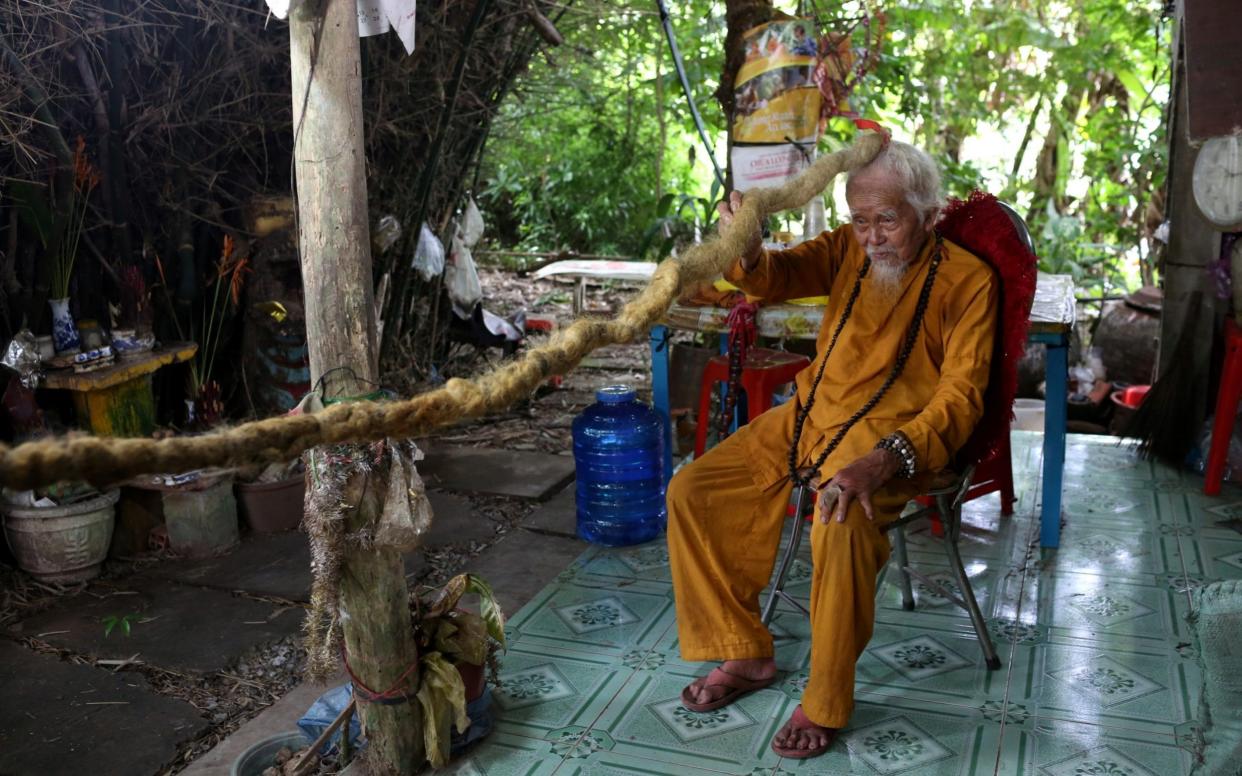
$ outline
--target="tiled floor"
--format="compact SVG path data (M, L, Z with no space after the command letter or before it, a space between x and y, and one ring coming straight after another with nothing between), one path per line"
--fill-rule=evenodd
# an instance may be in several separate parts
M1226 522L1242 516L1242 488L1229 488L1216 500L1201 496L1201 478L1140 460L1108 438L1072 437L1067 455L1064 540L1058 552L1038 550L1037 500L1042 436L1015 433L1015 472L1020 500L1014 517L1001 518L995 496L967 504L962 549L967 569L1004 661L1000 671L987 671L965 612L916 581L917 610L904 612L891 566L880 579L876 633L857 667L857 707L849 727L825 755L804 762L782 760L769 749L770 738L795 707L807 677L808 622L794 610L779 611L773 623L781 681L724 709L697 715L679 706L680 689L710 666L679 658L666 550L662 542L616 550L592 548L510 620L511 647L503 662L495 732L446 773L504 775L730 774L734 776L841 774L1028 774L1044 776L1167 776L1188 772L1197 738L1195 722L1200 683L1185 624L1192 589L1208 580L1242 576L1242 535ZM910 533L912 562L935 580L949 579L939 541L920 528ZM809 555L794 570L791 592L805 591Z

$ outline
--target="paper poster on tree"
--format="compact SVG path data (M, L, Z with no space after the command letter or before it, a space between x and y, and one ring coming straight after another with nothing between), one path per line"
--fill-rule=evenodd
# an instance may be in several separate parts
M812 77L816 59L816 44L814 26L809 20L793 19L768 23L748 31L744 37L745 59L735 82L735 108L732 140L741 143L781 143L795 140L800 142L814 140L817 135L822 99L820 92Z

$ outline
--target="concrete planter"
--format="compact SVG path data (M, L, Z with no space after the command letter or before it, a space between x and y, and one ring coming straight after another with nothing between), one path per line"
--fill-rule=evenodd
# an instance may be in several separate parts
M94 578L100 574L113 533L116 503L119 497L119 490L112 490L93 498L67 505L52 507L27 507L4 503L3 508L5 537L20 567L42 582L74 583Z
M172 549L186 557L206 557L222 553L236 546L239 541L237 506L231 477L196 482L191 485L165 490L162 497L165 524Z

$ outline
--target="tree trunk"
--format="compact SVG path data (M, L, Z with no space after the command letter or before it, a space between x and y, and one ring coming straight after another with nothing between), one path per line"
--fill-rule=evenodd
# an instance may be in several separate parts
M291 16L290 23L295 170L308 343L312 382L327 377L325 389L335 395L358 395L369 391L365 381L377 381L378 373L365 174L358 33L355 3L338 0L311 0ZM367 551L351 548L344 553L340 602L346 651L353 674L377 692L393 687L417 660L401 555L395 549L378 546ZM424 764L422 716L417 700L393 704L361 703L362 721L369 739L368 756L373 772L415 774ZM388 471L379 465L366 474L355 474L345 487L349 533L375 524L382 509ZM407 686L418 689L417 668Z

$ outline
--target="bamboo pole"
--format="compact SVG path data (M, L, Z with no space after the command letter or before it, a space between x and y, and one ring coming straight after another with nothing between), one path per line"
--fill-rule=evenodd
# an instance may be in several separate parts
M290 16L290 42L298 224L311 376L315 383L328 374L326 389L338 395L360 395L369 391L364 382L379 379L366 192L358 30L355 4L347 0L310 0ZM396 549L377 546L365 551L352 546L345 552L340 593L346 655L354 675L376 692L391 688L417 659L401 555ZM415 774L424 764L422 714L417 700L402 704L360 703L362 725L369 738L368 759L373 773ZM374 524L382 509L388 471L378 466L366 474L355 474L344 489L350 532ZM408 686L416 692L419 676L416 668Z

